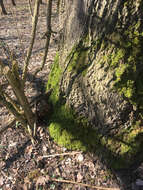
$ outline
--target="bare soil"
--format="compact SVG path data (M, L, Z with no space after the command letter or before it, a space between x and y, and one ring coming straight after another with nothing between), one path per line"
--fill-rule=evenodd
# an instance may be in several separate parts
M115 187L121 189L132 189L131 184L134 180L131 173L119 172L116 173L111 170L97 157L91 153L75 152L66 149L55 144L49 135L47 127L43 125L38 125L37 133L39 137L39 141L36 145L32 145L30 140L23 129L17 124L0 134L0 189L4 190L37 189L53 189L58 190L62 189L67 190L83 190L94 189L77 184L56 182L49 179L49 178L69 180L75 182L97 186L108 187ZM5 3L8 15L0 15L0 39L9 46L10 51L13 52L18 62L21 69L22 70L27 49L28 48L31 36L31 23L32 19L29 10L28 1L24 0L17 1L17 6L13 7L10 1L6 0ZM29 67L28 80L27 80L25 92L29 99L29 100L43 92L45 88L46 82L48 79L48 74L54 60L54 57L58 48L58 21L56 1L53 1L52 30L57 32L57 34L53 34L51 40L47 61L44 69L36 77L33 75L35 70L40 66L43 54L45 40L41 38L46 30L46 1L44 1L40 8L40 13L36 38ZM12 117L5 108L0 105L0 130L7 124L8 120ZM7 58L0 46L0 58L6 60ZM13 96L9 88L8 90L9 95ZM0 82L4 79L0 76ZM124 182L123 178L129 180Z

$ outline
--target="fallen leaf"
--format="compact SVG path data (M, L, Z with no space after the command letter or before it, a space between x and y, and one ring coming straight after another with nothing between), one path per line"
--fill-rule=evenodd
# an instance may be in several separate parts
M77 174L77 182L82 182L80 181L84 178L83 177L80 172Z
M84 160L84 156L81 154L80 153L77 157L77 159L80 163L81 162Z

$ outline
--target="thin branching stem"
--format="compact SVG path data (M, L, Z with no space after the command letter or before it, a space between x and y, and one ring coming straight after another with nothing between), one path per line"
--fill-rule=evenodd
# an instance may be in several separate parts
M31 0L28 0L29 8L31 16L33 17L32 7L31 2Z
M27 54L25 61L23 72L22 76L23 82L23 86L25 83L27 74L29 62L31 57L33 46L35 41L36 33L37 26L39 14L40 2L40 0L36 0L35 3L34 11L34 15L32 19L32 31L31 38L32 36L31 40L30 45L28 49Z
M38 72L42 71L45 65L46 61L49 48L50 40L52 31L51 28L51 22L52 8L52 0L47 0L47 20L46 18L47 26L47 30L45 34L46 39L45 50L43 58L41 68L40 66L40 70L39 68L35 73L35 76Z
M27 119L27 123L28 123L31 129L31 131L33 131L35 120L34 115L31 109L30 105L26 96L25 97L24 89L22 84L21 79L19 76L18 69L18 63L15 61L12 62L12 69L11 69L7 66L1 61L0 64L3 75L6 77L16 97L19 104L22 108L24 112L25 118ZM15 109L13 105L12 107Z
M4 97L8 100L7 101L11 103L11 104L17 111L18 112L20 113L21 112L20 107L18 104L19 103L15 101L5 92L3 92Z
M7 101L1 89L0 92L0 103L4 106L10 111L8 112L11 112L20 123L25 127L27 126L26 119L25 121L24 115L22 115L19 113L17 111L10 102Z

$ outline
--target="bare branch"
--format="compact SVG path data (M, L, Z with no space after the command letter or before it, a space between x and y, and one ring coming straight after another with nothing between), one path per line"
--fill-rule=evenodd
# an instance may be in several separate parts
M20 78L18 74L18 69L17 62L14 61L12 64L13 65L12 68L12 72L8 66L4 66L3 62L1 65L3 64L2 72L3 72L12 88L15 95L16 96L19 103L22 107L26 118L31 129L32 130L34 128L35 118L30 107L30 105L25 95L23 86Z
M52 178L48 176L45 176L45 181L52 181L61 183L65 183L78 185L84 187L89 187L90 189L103 190L121 190L118 188L114 188L106 187L96 186L87 184L81 183L75 181L60 179Z
M74 152L70 152L58 154L53 154L41 156L41 158L48 158L52 157L65 156L70 156L68 155L72 156L73 154L73 156L79 154L81 154L81 152L73 151Z
M36 71L34 75L35 75L39 72L42 71L45 65L48 52L49 48L50 40L52 31L51 28L51 21L52 7L52 0L48 0L47 3L47 21L46 19L47 23L47 30L45 34L44 35L46 38L45 50L42 62L41 68Z
M12 105L11 103L7 101L1 89L0 90L0 103L8 109L15 117L25 128L27 125L27 123L24 117L24 115L22 115L19 113L17 111Z
M25 84L26 77L27 75L28 67L31 56L34 43L36 35L36 31L38 20L39 12L40 4L40 0L36 0L34 10L34 15L32 21L32 32L31 36L32 36L29 48L27 54L25 61L23 73L22 77L23 81L23 84Z
M104 190L119 190L119 188L109 188L96 186L85 184L72 181L68 180L57 179L55 178L50 178L51 181L59 182L64 183L69 183L82 186L84 187L88 187L93 189Z
M5 92L3 92L4 97L8 100L8 102L12 103L11 104L17 111L18 112L20 113L21 112L20 107L18 104L19 103L15 103L17 102L15 101Z
M31 0L28 0L29 6L29 8L32 18L33 16L32 8L31 4Z

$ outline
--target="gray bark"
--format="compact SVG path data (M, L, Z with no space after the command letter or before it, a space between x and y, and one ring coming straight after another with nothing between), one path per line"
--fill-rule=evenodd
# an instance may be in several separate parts
M141 139L143 131L142 127L142 122L143 114L142 110L143 106L143 100L142 96L143 92L142 72L143 64L143 57L142 53L143 49L143 25L142 20L143 16L142 7L143 5L141 0L136 1L108 0L80 0L76 1L66 0L61 0L59 8L59 17L61 29L61 34L60 59L59 64L61 70L56 73L56 69L51 73L50 77L51 85L48 81L48 87L53 86L57 88L53 79L61 72L60 87L60 94L65 98L66 106L73 109L76 114L77 115L88 120L89 125L98 131L98 135L92 136L95 140L95 145L97 142L101 145L100 150L104 147L107 152L110 160L113 160L109 155L120 157L121 165L124 163L130 163L134 160L135 156L141 149L143 143ZM58 139L54 132L59 126L53 122L50 127L51 134L58 143L65 145L65 143L60 139L61 131ZM56 89L51 99L57 95L57 89ZM114 164L116 165L116 159L114 159ZM65 125L62 130L67 127Z
M131 123L130 122L130 114L134 112L133 107L130 103L117 92L112 90L115 79L115 70L109 70L109 65L106 61L104 64L100 64L103 54L109 53L105 48L104 51L101 47L102 40L106 40L112 34L120 27L121 33L131 24L138 21L142 19L141 5L141 1L129 3L128 7L124 6L125 2L118 0L115 1L113 0L108 1L104 0L101 1L97 0L88 0L70 1L70 0L65 2L64 12L65 16L65 20L63 23L63 18L61 14L62 22L64 27L63 36L62 51L61 65L64 69L65 65L65 59L75 44L76 44L82 39L84 35L88 33L89 39L87 46L90 46L88 54L91 54L91 58L88 57L89 66L87 70L87 73L84 77L80 74L76 75L73 72L69 73L67 69L64 73L62 85L62 89L67 97L67 102L75 108L78 114L85 115L83 116L88 117L91 123L96 126L103 131L105 131L124 125L129 127ZM96 39L97 40L101 40L95 50L92 50L92 43L97 43ZM112 50L112 46L110 49Z

